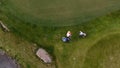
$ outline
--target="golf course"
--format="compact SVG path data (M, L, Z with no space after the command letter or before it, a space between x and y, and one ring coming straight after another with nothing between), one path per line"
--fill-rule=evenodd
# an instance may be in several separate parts
M100 1L94 0L43 0L0 0L0 21L2 21L10 30L10 32L4 32L1 28L0 31L0 49L4 50L9 56L16 60L16 61L20 66L20 68L120 68L120 15L120 1L118 0L98 0ZM43 48L51 55L52 59L52 63L50 64L46 64L41 61L36 55L36 50L39 48ZM62 37L66 36L67 31L71 31L72 35L70 41L66 43L62 41ZM88 35L84 38L80 38L79 35L79 31L83 31Z

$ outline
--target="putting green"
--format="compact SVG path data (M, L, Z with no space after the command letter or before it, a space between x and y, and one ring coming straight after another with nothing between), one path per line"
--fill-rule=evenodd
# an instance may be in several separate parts
M102 39L98 42L89 50L88 51L87 56L86 54L86 59L84 63L85 63L83 68L119 68L120 67L119 62L120 64L120 58L119 60L120 56L120 51L119 47L120 49L120 44L118 40L120 40L120 34L116 34L114 35L109 35L103 39Z
M8 6L8 7L11 12L11 14L12 14L18 17L22 20L24 20L28 22L35 23L39 23L39 25L50 26L50 25L55 26L62 26L75 25L80 23L83 22L87 21L104 14L108 13L112 11L118 10L120 7L120 0L98 0L100 1L92 0L23 0L25 1L19 0L8 0L9 5Z

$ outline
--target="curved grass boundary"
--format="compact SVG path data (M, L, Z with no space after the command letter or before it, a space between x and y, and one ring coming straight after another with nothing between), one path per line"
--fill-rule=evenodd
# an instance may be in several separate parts
M119 66L120 59L119 61L120 54L119 56L120 50L119 51L120 46L120 42L119 44L120 37L120 33L115 33L117 34L112 34L105 37L99 41L89 49L86 55L86 57L83 68L119 68L120 64Z
M9 13L8 13L10 16L13 16L22 21L32 24L36 24L40 26L47 26L48 27L48 26L72 26L72 25L77 25L87 21L86 22L95 19L96 17L99 17L103 15L109 14L108 13L119 10L120 7L119 6L120 6L120 4L119 4L120 2L117 2L117 1L106 1L104 2L104 0L103 1L104 3L102 3L102 1L99 2L96 2L94 0L92 0L93 2L88 3L88 6L86 5L86 3L84 4L84 1L83 1L83 6L81 7L81 5L78 5L78 6L76 5L76 7L75 6L71 7L71 5L68 5L68 8L64 6L63 8L65 8L67 12L68 11L68 13L64 13L65 11L62 11L62 12L61 11L57 11L57 13L53 11L53 12L52 12L52 9L49 7L47 8L45 7L45 5L42 7L41 8L45 8L45 9L40 9L40 8L39 9L40 9L40 11L46 11L44 13L42 13L42 15L39 15L39 14L41 14L41 12L39 12L38 14L35 14L35 16L34 15L31 15L31 14L36 12L30 11L30 9L29 9L29 11L25 13L25 11L26 9L28 9L28 8L22 7L22 8L20 7L22 5L23 6L24 5L24 2L23 5L21 4L18 5L17 3L19 3L19 1L17 0L16 1L13 1L13 3L11 3L11 1L8 0L8 1L5 1L6 2L4 6L1 7L5 8L5 11L9 11ZM57 9L57 5L56 8L54 8L54 10L58 10L58 9L61 10L61 8L58 7ZM63 13L63 16L61 16L59 15L59 13ZM16 4L14 2L18 2L16 3L17 5L13 5ZM69 14L69 11L71 11L71 13ZM33 8L28 6L29 8ZM73 16L69 16L69 15L73 15ZM64 17L68 17L68 18L64 18ZM25 10L22 9L22 8L24 8ZM102 4L103 4L102 6L100 6ZM37 15L39 15L39 16L37 17ZM41 17L39 18L39 16L41 16ZM55 2L53 1L53 3ZM62 2L60 2L62 4ZM25 5L27 4L25 3ZM90 5L92 6L90 7ZM18 6L17 8L16 6ZM51 10L50 12L49 10ZM52 13L52 15L50 13ZM57 16L56 14L58 14ZM22 1L20 2L21 3ZM95 5L94 2L95 2ZM73 3L76 4L76 3ZM52 7L54 6L55 7L54 5ZM68 14L68 15L65 15ZM26 1L28 1L26 0ZM38 2L36 1L36 2ZM69 3L69 1L68 2ZM61 6L61 5L59 4ZM105 5L103 6L103 5ZM102 7L100 8L100 7ZM44 15L42 16L42 15ZM66 1L67 2L67 1ZM75 1L76 2L76 1ZM71 3L71 2L70 2ZM81 3L81 2L80 2ZM78 3L79 4L79 3ZM92 3L93 3L93 4ZM100 5L99 4L100 4ZM20 5L20 6L19 6ZM97 6L96 5L97 5ZM80 7L79 7L80 6ZM95 6L96 6L96 7ZM38 7L37 8L38 8ZM80 7L81 7L81 8ZM21 8L21 9L20 8ZM32 9L31 9L32 10ZM39 11L39 10L38 10ZM30 12L29 11L30 11ZM60 16L60 17L59 17ZM44 18L45 17L45 18ZM60 19L59 19L60 18Z

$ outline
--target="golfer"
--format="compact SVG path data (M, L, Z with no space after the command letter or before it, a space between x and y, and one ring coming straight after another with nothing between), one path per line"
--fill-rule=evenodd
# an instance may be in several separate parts
M85 33L81 31L79 32L79 36L84 38L85 36L86 38L86 33Z
M70 31L68 31L66 35L66 37L70 38L72 35Z

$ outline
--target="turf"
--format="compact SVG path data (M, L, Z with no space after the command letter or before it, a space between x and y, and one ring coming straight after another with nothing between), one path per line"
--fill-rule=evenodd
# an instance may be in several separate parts
M109 36L105 37L99 41L93 46L89 49L87 55L86 53L86 57L83 68L119 68L120 66L119 64L120 60L118 58L120 57L119 53L120 53L119 47L120 49L120 43L117 41L120 40L120 35L118 32L117 34L107 35Z
M30 23L39 25L48 26L66 26L80 24L80 23L88 21L95 18L117 10L120 8L120 1L118 0L102 0L98 1L94 0L51 0L53 1L45 0L23 0L25 1L19 0L9 0L5 2L7 3L6 7L11 14L17 17L19 17L19 19L23 20Z
M19 40L18 38L19 36L25 40L38 44L38 46L36 47L35 48L41 47L45 48L51 55L53 55L55 62L53 65L54 67L54 64L56 68L102 68L109 68L113 66L115 68L119 68L119 60L115 60L119 57L118 53L113 54L113 53L110 52L119 52L120 30L120 11L117 11L113 13L110 13L105 16L103 16L94 20L92 20L88 22L82 23L79 25L67 26L59 27L55 27L49 26L51 27L40 26L35 23L33 24L27 22L20 18L15 16L15 15L8 12L8 6L4 7L1 8L0 13L0 18L11 30L14 35L18 35L16 36L18 37L14 38L10 35L10 39L6 40L4 41L8 41L10 40L11 42L12 47L8 46L7 46L9 43L4 46L1 47L5 49L9 49L13 50L7 53L10 53L14 58L15 56L14 54L18 53L18 54L22 55L15 58L20 60L17 61L24 67L22 68L46 68L46 66L46 65L43 64L36 58L31 59L30 55L32 55L31 56L35 54L32 52L32 48L34 48L31 44L27 42L27 44L21 44L20 46L16 46L19 44L12 44L15 41L11 41L12 38L18 42ZM70 30L72 33L72 40L68 43L64 43L61 41L61 37L65 36L65 35L68 30ZM83 39L79 38L78 37L79 30L85 31L87 33L87 37ZM109 56L109 55L116 56L113 61L113 62L117 62L116 64L112 63L110 63L108 58ZM4 40L4 33L2 33L1 36ZM23 52L23 50L25 48L29 50ZM26 57L22 56L26 54L27 52L29 55L27 55ZM102 53L104 49L105 49L105 51L102 55L101 53ZM23 43L26 41L22 41L19 43ZM111 66L108 66L108 64L111 64ZM36 63L33 62L36 60ZM108 55L104 55L107 53ZM104 59L104 63L102 62ZM9 38L8 36L5 37ZM104 58L103 59L103 60L100 59ZM47 67L51 67L49 66L47 66ZM76 21L79 22L81 21ZM94 56L95 58L92 57ZM97 62L100 61L99 63Z

